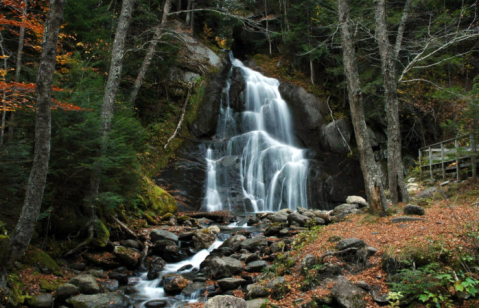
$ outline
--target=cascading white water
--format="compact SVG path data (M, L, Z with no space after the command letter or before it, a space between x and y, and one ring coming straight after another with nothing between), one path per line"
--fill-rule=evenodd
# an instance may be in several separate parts
M290 114L287 104L281 97L278 89L279 81L275 79L266 77L259 73L244 66L241 61L231 58L233 66L225 88L218 123L216 136L214 140L218 145L215 150L208 149L206 160L208 165L206 192L204 203L207 211L220 210L237 210L238 197L232 198L228 185L239 182L241 186L243 209L238 209L248 212L276 211L285 208L294 210L299 206L307 208L307 176L308 162L304 155L304 150L295 147ZM230 96L231 78L234 67L240 70L246 84L244 96L244 105L239 112L230 107ZM232 179L232 174L229 170L235 158L239 158L239 169L236 175L239 179Z

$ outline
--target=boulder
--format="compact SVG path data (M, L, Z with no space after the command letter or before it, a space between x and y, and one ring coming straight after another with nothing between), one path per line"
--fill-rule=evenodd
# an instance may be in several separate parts
M79 295L71 298L67 301L75 308L100 308L107 307L124 308L128 308L132 306L132 304L127 296L117 292L111 293L106 293L91 295Z
M280 212L272 213L267 215L267 219L272 220L270 221L280 223L282 222L286 222L289 214L283 211L278 211Z
M227 247L232 249L233 251L238 252L241 248L241 243L246 240L246 237L244 235L238 234L239 235L234 235L227 239L220 247L221 248Z
M349 248L362 248L366 246L365 242L361 239L353 238L348 238L340 241L336 246L337 249L339 250L343 250Z
M271 289L272 289L280 285L283 285L285 282L285 278L283 277L277 277L273 279L266 284L266 288Z
M171 232L164 230L159 229L151 231L150 236L150 241L154 243L159 240L168 240L178 243L178 236L175 234Z
M80 275L76 276L71 279L70 279L69 283L74 285L78 287L81 294L95 294L99 293L100 289L100 288L94 277L92 275L88 275L84 274L85 275Z
M167 283L164 287L165 292L169 294L179 294L187 285L191 283L191 281L187 279L182 276L175 276L171 281Z
M205 303L204 308L226 308L224 307L233 308L247 308L245 300L233 296L225 295L219 295L221 296L216 296L210 299Z
M145 308L160 308L167 307L168 303L169 304L167 300L151 300L147 302L144 305Z
M136 268L138 265L141 255L139 251L133 248L129 248L122 246L116 246L113 251L113 252L118 259L126 266L132 268Z
M350 148L349 145L351 141L351 137L353 133L351 126L346 118L342 118L334 122L330 122L329 124L321 126L320 143L322 148L326 151L335 153L340 154L346 154L350 152Z
M243 265L240 261L233 258L227 257L220 258L216 257L210 261L210 269L212 276L216 279L226 277L230 277L243 271Z
M291 225L297 225L301 227L303 227L308 224L311 220L311 218L307 216L299 214L298 212L294 212L294 213L289 214L287 220L288 218L288 223Z
M361 308L366 307L366 301L363 299L367 293L366 291L344 278L339 278L336 282L331 291L332 296L341 308Z
M264 268L268 266L268 262L267 261L259 260L260 261L255 261L247 263L245 270L249 272L261 272L263 269Z
M301 262L301 268L304 269L308 270L312 268L316 263L316 259L314 255L306 255Z
M404 208L404 214L407 215L425 215L425 209L420 206L411 204L407 204Z
M44 294L33 295L29 298L27 298L27 304L29 307L40 308L48 308L53 307L53 303L54 303L52 294L50 293L42 293Z
M278 235L283 228L286 226L281 223L277 222L271 224L265 229L264 234L266 236L271 236Z
M431 187L423 190L416 194L414 198L417 199L431 199L438 190L438 188L436 187Z
M263 286L259 284L251 284L246 287L247 289L247 291L246 298L250 299L263 298L268 297L270 293L270 291L266 288Z
M246 83L242 74L242 70L239 68L234 68L233 71L232 80L230 89L229 93L230 103L230 107L237 112L243 112L245 109L245 99Z
M147 277L150 281L151 280L158 278L166 263L161 257L155 257L150 263L148 269Z
M246 284L246 280L241 278L225 278L217 281L218 285L223 291L234 290L243 285Z
M195 249L199 250L208 248L214 243L216 239L216 234L211 231L209 229L202 229L195 231L194 235L193 236L193 241Z
M240 247L249 251L254 251L259 248L261 247L268 246L268 242L265 236L259 236L257 237L256 237L245 240L241 242Z
M346 202L349 204L357 204L359 207L360 208L368 207L368 203L367 202L363 197L357 196L349 196L346 198Z
M75 285L70 283L66 283L59 286L58 287L56 293L56 300L60 302L62 302L67 299L75 295L81 294L80 293L80 289Z
M358 213L359 207L357 204L350 204L346 203L335 207L333 211L332 215L336 217L343 218L348 215Z

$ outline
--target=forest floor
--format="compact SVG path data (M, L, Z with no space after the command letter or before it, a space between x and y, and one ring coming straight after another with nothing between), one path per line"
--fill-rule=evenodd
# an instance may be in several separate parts
M396 302L397 306L432 307L479 307L479 301L469 296L479 290L479 278L477 265L479 264L479 185L470 180L457 183L451 183L444 187L437 186L438 190L432 198L410 202L410 204L418 204L425 208L425 216L418 216L424 220L411 222L393 223L391 218L403 216L404 203L392 208L390 216L380 217L367 214L348 215L345 220L314 230L305 236L309 239L301 247L297 247L293 253L300 260L310 254L319 258L329 251L334 251L337 239L356 238L364 240L367 245L378 249L377 253L370 258L366 266L360 265L343 272L346 278L355 283L361 281L380 288L380 294L386 294L391 291L400 294ZM300 268L296 266L283 274L291 287L290 293L281 300L269 300L270 306L291 307L300 307L302 303L306 303L330 293L331 285L321 286L305 293L300 288L310 281L315 275L303 275ZM398 271L401 275L400 282L394 287L389 283L388 274L383 268L388 258L414 269L409 271ZM336 263L348 267L339 257L324 257L323 263ZM371 296L367 295L367 307L380 307ZM469 294L460 293L468 288Z
M392 208L389 216L383 217L366 214L356 214L348 216L342 221L325 226L315 227L310 231L302 233L296 236L294 248L289 257L301 260L307 255L314 255L318 266L306 272L300 266L300 261L288 266L286 261L279 259L272 264L270 270L273 274L284 277L289 288L282 299L268 298L268 307L299 307L307 303L313 303L318 299L331 293L332 284L325 284L320 281L315 281L315 274L322 264L338 264L344 269L343 276L354 283L362 281L377 289L383 296L391 292L396 298L389 307L435 307L479 307L479 300L473 298L479 287L479 185L469 180L457 183L453 182L443 187L436 185L437 191L432 197L410 202L425 207L425 216L416 216L424 220L408 222L393 223L392 219L403 215L404 203ZM59 284L65 283L68 279L68 275L41 274L32 267L23 267L15 271L22 284L24 294L35 294L41 291L54 291ZM357 264L345 263L339 256L322 256L329 251L333 251L338 239L360 238L369 246L377 249L377 253L368 259L367 264ZM398 270L396 284L391 284L392 271L385 271L385 266L387 260L394 260ZM367 307L380 307L371 296L366 295ZM243 293L239 290L234 295L242 297ZM195 304L191 307L202 307L204 304ZM320 305L304 307L329 307Z

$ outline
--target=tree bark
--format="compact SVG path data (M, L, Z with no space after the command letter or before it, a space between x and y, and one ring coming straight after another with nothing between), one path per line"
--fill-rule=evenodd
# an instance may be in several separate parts
M7 111L6 104L6 90L3 91L2 100L2 105L3 109L1 121L0 138L0 148L3 146L5 130L6 118ZM8 71L8 56L6 55L5 50L3 46L4 39L2 34L0 31L0 47L1 53L3 60L3 68L5 71L5 75L2 76L3 81L6 82L6 75Z
M171 0L166 0L164 4L162 18L160 24L156 26L154 32L154 36L149 46L146 54L144 58L136 79L134 83L132 91L130 95L129 102L133 104L136 100L144 78L150 65L156 49L156 47L163 34L163 30L166 26L167 18L171 8Z
M385 109L388 123L387 128L388 141L387 142L388 149L387 156L388 178L390 192L392 204L395 205L399 202L399 194L401 195L401 199L404 203L408 201L408 193L406 187L404 176L404 170L401 152L402 148L401 143L401 139L397 90L398 82L396 70L396 64L401 45L405 22L408 16L409 8L412 1L408 0L405 6L404 11L398 31L396 44L394 48L389 42L387 33L386 14L386 5L385 0L377 0L375 9L376 35L378 45L381 59L381 68L383 79L383 85L385 93Z
M57 51L57 44L60 28L63 21L63 12L66 0L50 0L50 7L49 16L47 20L42 45L42 51L39 69L36 78L36 91L35 96L36 108L35 131L35 144L33 166L28 181L26 189L26 195L19 220L11 236L2 243L2 249L0 252L0 288L5 286L5 282L6 274L16 260L24 253L28 246L34 231L41 206L48 168L50 152L51 128L51 97L54 71L55 67Z
M338 0L338 5L339 21L343 54L343 61L345 73L347 81L348 95L350 105L352 121L360 157L360 163L365 183L365 187L366 193L372 212L379 214L385 214L388 208L381 177L381 172L375 160L370 141L364 114L362 95L359 79L359 73L353 41L353 36L351 32L351 26L349 10L349 6L347 0Z
M116 100L122 69L123 60L125 51L125 47L126 36L129 26L135 2L135 0L123 0L121 13L119 19L112 50L111 62L102 105L102 109L100 119L100 134L101 140L99 156L105 155L108 145L109 135L114 114L114 105ZM99 190L102 168L101 164L96 164L93 168L90 183L90 194L84 206L84 211L88 218L92 219L96 216L95 211L94 202Z

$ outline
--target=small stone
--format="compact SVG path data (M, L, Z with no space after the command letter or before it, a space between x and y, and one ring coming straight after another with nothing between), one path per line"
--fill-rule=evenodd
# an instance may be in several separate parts
M399 217L395 217L391 219L391 222L394 223L408 222L419 221L425 221L425 219L413 217L405 216L401 216Z

